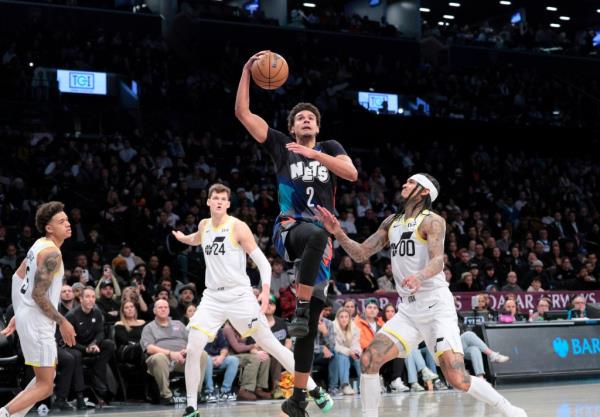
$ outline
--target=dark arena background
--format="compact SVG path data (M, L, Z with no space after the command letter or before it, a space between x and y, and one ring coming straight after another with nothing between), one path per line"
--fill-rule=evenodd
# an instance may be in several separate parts
M0 0L0 329L12 318L11 279L39 234L35 226L35 211L44 201L63 201L73 234L61 248L65 267L59 312L77 308L83 286L96 288L95 307L104 320L94 340L114 351L98 373L99 355L85 354L76 367L60 354L67 349L57 331L59 359L54 393L29 413L180 416L186 406L183 373L170 372L171 398L161 398L155 379L148 372L140 340L123 327L121 305L132 301L140 321L153 322L153 303L160 298L168 300L171 318L187 324L205 288L203 251L177 242L171 232L195 233L201 219L208 217L207 188L219 181L232 189L230 214L246 222L272 266L272 299L283 326L295 313L294 268L277 255L271 235L279 210L276 178L270 156L246 131L233 113L237 87L245 62L257 51L272 50L285 58L290 68L286 84L272 91L251 86L249 107L272 127L287 133L287 112L298 102L312 102L323 115L318 140L336 139L343 145L358 171L358 181L337 180L335 214L350 237L360 243L375 232L385 218L403 208L400 193L409 175L426 171L440 182L440 194L432 209L446 220L444 272L455 299L461 333L478 342L465 350L468 372L487 380L531 417L600 416L600 161L600 0L400 0L222 0ZM449 386L425 348L382 373L381 415L502 417L497 410ZM378 327L386 319L384 311L399 302L391 274L389 248L384 248L365 263L354 263L335 240L327 298L331 308L323 319L334 322L337 310L353 303L362 346L373 338L364 307L374 299L379 308ZM201 416L278 415L283 397L291 394L290 376L271 369L266 400L244 388L251 366L238 359L230 395L220 391L228 372L215 365L212 382L199 395ZM361 416L358 372L350 366L347 384L339 380L334 336L319 328L312 377L336 399L331 417ZM13 399L32 378L16 334L0 337L0 406ZM261 286L257 266L248 260L247 273L257 293ZM307 412L319 416L320 410L312 403ZM73 374L84 374L79 386Z

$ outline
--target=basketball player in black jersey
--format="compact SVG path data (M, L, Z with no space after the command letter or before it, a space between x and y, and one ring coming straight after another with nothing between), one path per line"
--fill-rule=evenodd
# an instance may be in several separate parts
M295 384L293 396L282 404L282 410L291 417L304 416L306 405L306 386L312 365L314 339L316 335L320 313L324 305L326 285L329 279L332 244L330 236L316 217L316 206L323 206L334 212L335 195L337 176L352 182L357 180L357 170L339 142L333 140L317 142L321 119L320 113L314 105L307 103L298 103L290 112L288 118L289 136L269 127L265 120L250 111L249 103L250 73L252 63L269 51L262 51L251 57L244 66L236 95L235 114L253 138L262 145L272 158L277 176L280 213L275 222L273 237L274 243L279 253L286 261L297 262L297 304L295 317L289 327L290 335L297 337L294 351L295 365Z

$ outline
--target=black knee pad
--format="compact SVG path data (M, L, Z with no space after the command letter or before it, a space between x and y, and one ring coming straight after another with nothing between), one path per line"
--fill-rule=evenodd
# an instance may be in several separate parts
M305 337L296 339L294 350L295 367L295 371L305 373L311 372L314 352L314 341L317 335L320 315L325 305L323 301L313 296L310 301L309 333Z

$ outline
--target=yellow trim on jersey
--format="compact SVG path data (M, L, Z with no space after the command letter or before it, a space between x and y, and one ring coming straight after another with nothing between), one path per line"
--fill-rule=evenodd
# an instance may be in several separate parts
M255 326L240 336L243 338L249 337L250 336L255 333L258 329L258 326Z
M213 232L217 232L218 231L229 223L231 216L227 215L227 220L224 222L216 226L217 227L213 226L212 218L207 220L209 220L210 227L212 228Z
M200 236L200 246L203 245L203 235L206 231L206 224L207 220L210 221L210 219L202 219L199 224L198 232Z
M234 237L234 228L235 226L234 217L230 216L231 221L229 222L231 223L230 226L229 239L231 243L234 248L239 248L240 246Z
M197 330L203 333L209 338L209 342L211 342L215 339L216 335L196 325L190 324L190 328Z
M415 239L421 243L425 245L427 245L427 240L422 237L418 230L418 226L414 233Z
M463 352L458 351L450 347L447 348L441 351L436 352L435 354L435 358L438 359L446 352L452 350L454 353L463 354Z
M46 367L50 367L54 368L57 366L56 361L55 362L53 365L45 366L40 365L40 363L38 362L25 362L25 366L26 365L38 368Z
M394 337L401 343L405 350L407 354L409 354L411 350L408 344L405 339L396 332L388 328L384 327L381 330L393 336Z

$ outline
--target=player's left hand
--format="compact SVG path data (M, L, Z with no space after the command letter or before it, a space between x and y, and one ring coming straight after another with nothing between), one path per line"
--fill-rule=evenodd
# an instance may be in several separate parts
M302 145L296 142L291 142L286 144L286 148L291 152L313 159L317 153L315 150Z
M421 280L415 275L410 275L406 277L401 281L401 286L405 287L409 289L414 293L414 292L418 291L421 286Z
M271 292L262 290L258 297L258 301L260 302L260 310L262 314L266 314L269 302L270 293Z
M1 331L0 330L0 334L1 334L7 337L13 334L16 330L16 321L15 316L13 316L6 327Z

